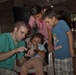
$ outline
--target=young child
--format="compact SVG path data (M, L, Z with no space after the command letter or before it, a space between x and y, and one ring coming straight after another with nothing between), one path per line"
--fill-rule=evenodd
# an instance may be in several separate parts
M45 49L43 45L43 42L44 42L44 36L41 33L36 33L36 34L32 35L32 37L31 38L30 41L31 41L31 49L28 52L27 54L24 55L32 58L29 59L23 64L22 68L21 68L21 75L27 75L28 71L30 68L34 68L36 72L37 75L44 75L44 72L43 72L43 64L44 64L44 59L45 59ZM33 52L31 52L32 54L30 54L30 51L34 51L34 53ZM35 53L35 54L34 54Z
M30 11L31 15L29 21L29 23L27 24L29 24L31 28L33 28L35 23L36 23L39 30L39 33L43 34L45 37L46 38L48 38L48 33L47 29L46 24L44 21L43 19L42 21L42 15L44 11L41 7L40 5L35 5L31 7Z
M48 9L44 12L43 17L44 20L47 24L48 29L50 25L52 28L52 32L54 43L54 49L55 63L55 71L56 75L75 75L73 74L73 70L72 57L74 57L75 56L73 48L73 38L72 33L69 27L65 21L63 20L59 20L57 19L55 11L52 9ZM49 36L51 35L50 33Z

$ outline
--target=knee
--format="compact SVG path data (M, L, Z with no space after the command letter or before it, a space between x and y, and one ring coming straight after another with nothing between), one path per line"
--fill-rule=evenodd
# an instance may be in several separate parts
M24 66L24 64L21 68L21 71L26 71L28 68L28 66Z

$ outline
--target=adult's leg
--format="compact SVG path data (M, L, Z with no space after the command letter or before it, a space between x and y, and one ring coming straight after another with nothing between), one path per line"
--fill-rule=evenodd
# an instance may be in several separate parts
M29 68L30 70L33 66L31 60L32 62L31 58L28 60L22 65L21 70L21 75L27 75Z
M41 58L35 57L34 59L33 57L32 63L36 72L36 75L44 75L43 66L43 62Z
M27 75L29 69L34 67L35 70L37 75L44 75L43 68L43 64L42 59L36 57L32 57L34 58L31 58L22 65L21 70L21 75Z
M17 73L11 70L6 69L2 68L0 68L0 75L19 75Z

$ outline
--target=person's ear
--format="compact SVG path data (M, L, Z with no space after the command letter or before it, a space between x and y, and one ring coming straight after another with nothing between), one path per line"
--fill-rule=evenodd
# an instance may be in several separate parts
M52 20L55 20L55 17L53 15Z
M15 33L17 31L17 27L15 27L14 29Z
M44 10L41 10L42 15L44 12Z

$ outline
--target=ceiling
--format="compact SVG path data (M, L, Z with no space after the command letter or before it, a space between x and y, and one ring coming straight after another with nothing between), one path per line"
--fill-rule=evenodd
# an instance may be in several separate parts
M35 4L40 4L42 6L49 6L53 5L56 9L62 9L69 10L75 12L76 12L76 8L75 10L76 6L76 0L0 0L0 4L1 3L5 2L10 1L14 2L15 7L17 5L29 5L29 6L34 4L37 3Z
M0 0L0 3L9 1L7 0Z
M50 2L51 2L55 4L56 3L63 2L67 0L47 0L45 1ZM8 1L11 1L9 0L0 0L0 3ZM40 0L43 2L46 0L42 0ZM29 0L32 1L37 1L35 0ZM14 0L12 0L12 1L13 1Z

